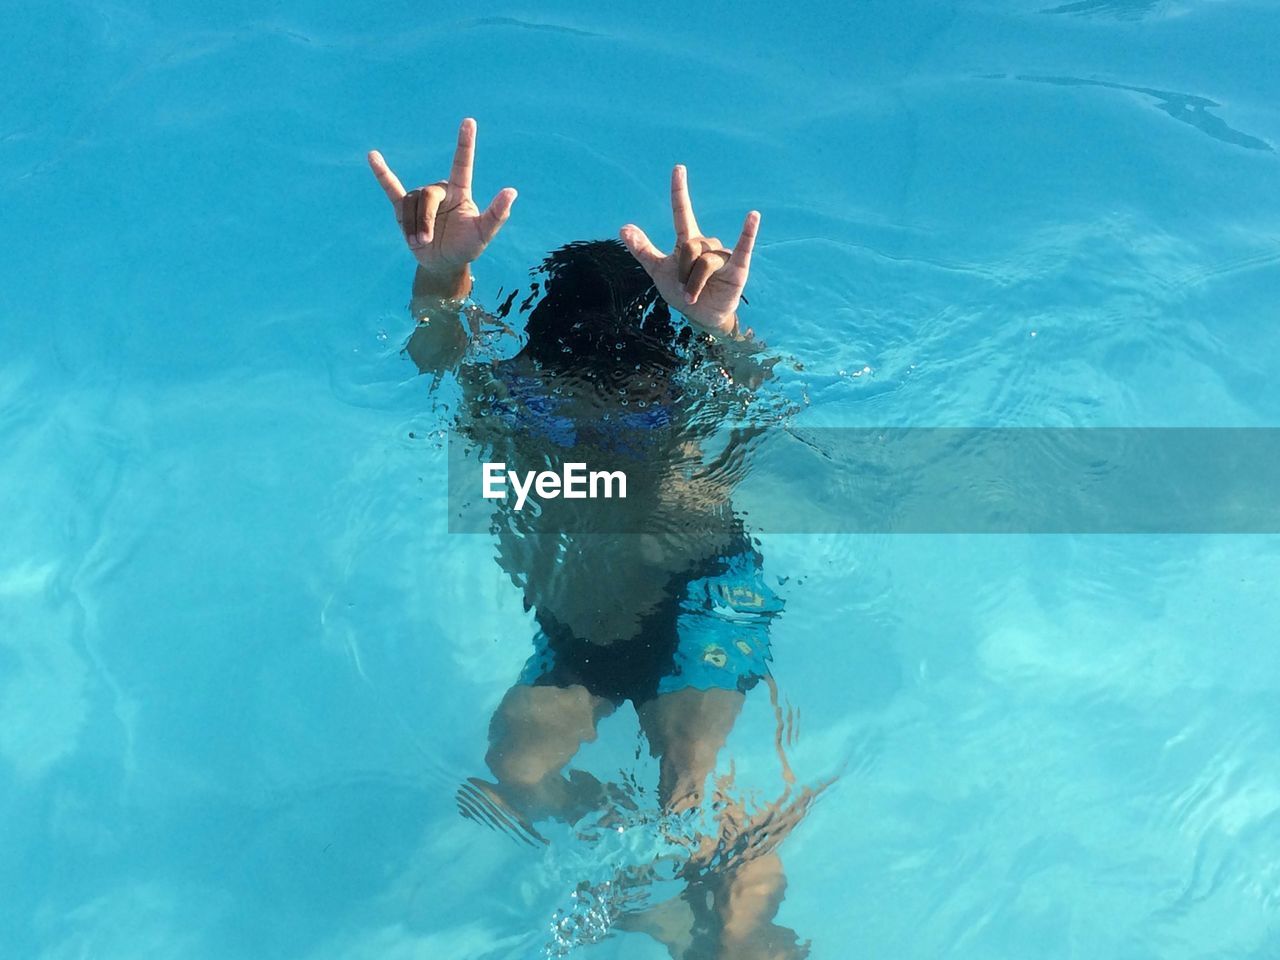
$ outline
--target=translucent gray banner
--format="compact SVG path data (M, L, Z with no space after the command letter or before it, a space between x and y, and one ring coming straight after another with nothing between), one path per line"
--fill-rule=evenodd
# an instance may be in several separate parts
M737 527L767 533L1280 533L1280 428L803 428L778 426L752 431L592 443L567 443L542 436L507 436L496 446L453 434L449 446L449 530L460 533L488 532L498 525L525 533L655 533ZM591 492L591 473L626 473L626 498L607 496L601 476ZM506 491L502 499L485 499L483 463L505 463L515 478L492 466L490 492ZM519 504L518 490L531 470L558 477L527 486L527 499Z

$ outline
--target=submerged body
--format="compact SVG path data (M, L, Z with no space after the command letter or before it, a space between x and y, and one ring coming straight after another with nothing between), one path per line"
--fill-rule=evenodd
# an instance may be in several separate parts
M752 394L726 374L724 347L705 343L671 352L660 368L624 333L614 332L604 364L544 363L527 347L514 357L495 359L443 347L437 323L466 336L453 307L419 300L421 321L407 350L424 371L440 374L445 358L458 358L451 368L463 390L463 407L455 426L476 444L485 463L499 462L517 476L527 464L554 475L577 463L594 473L626 476L626 499L544 499L531 511L518 496L498 500L493 525L499 541L498 562L521 590L541 629L521 682L562 687L580 684L596 697L638 703L685 686L745 691L768 672L768 621L782 606L764 581L761 558L734 515L730 498L733 479L704 461L703 444L749 408ZM618 243L574 244L549 256L543 298L532 309L531 320L548 304L559 308L558 327L600 321L599 311L611 310L643 330L648 313L660 307L646 278ZM738 368L764 376L752 345L731 355ZM715 363L715 377L689 377L690 367ZM491 328L498 319L472 309L472 321ZM666 330L670 314L649 324ZM732 434L729 449L743 444L740 434ZM571 312L559 306L563 299L573 299Z

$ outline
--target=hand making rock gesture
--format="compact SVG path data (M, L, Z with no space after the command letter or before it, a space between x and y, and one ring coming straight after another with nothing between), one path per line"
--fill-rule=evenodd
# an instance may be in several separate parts
M405 240L422 269L420 277L424 291L446 298L459 298L467 295L471 285L470 264L478 258L506 221L518 192L510 186L501 190L482 214L474 201L471 192L477 126L475 119L467 118L461 122L451 172L447 179L408 192L377 150L368 153L368 162L393 207Z
M737 308L748 277L750 262L761 216L757 211L749 211L735 247L730 251L716 238L703 236L694 215L690 199L685 166L677 165L672 172L671 197L676 243L672 253L663 254L636 225L627 224L619 234L631 253L644 268L667 303L697 325L714 332L731 336L738 336Z

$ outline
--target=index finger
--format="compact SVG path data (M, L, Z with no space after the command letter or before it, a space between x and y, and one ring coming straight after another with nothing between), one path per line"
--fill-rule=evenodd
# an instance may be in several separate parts
M693 211L688 189L687 170L684 165L677 165L673 169L671 183L671 200L674 224L677 240L683 241L700 234Z
M468 193L471 189L476 133L476 121L471 118L465 118L459 128L457 144L448 184Z
M742 231L730 258L731 264L744 270L749 269L752 252L754 247L760 221L760 212L752 210L747 214Z
M398 203L404 196L406 192L399 180L386 163L380 152L373 150L368 153L367 160L374 174L389 200L393 203Z

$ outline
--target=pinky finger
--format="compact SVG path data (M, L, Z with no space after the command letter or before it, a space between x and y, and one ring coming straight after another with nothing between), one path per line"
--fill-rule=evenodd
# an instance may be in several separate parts
M511 209L518 195L517 191L513 188L508 187L500 191L494 198L482 216L480 223L480 231L484 244L490 242L510 216Z
M747 214L741 233L730 259L731 264L743 270L749 269L751 258L757 235L761 217L759 212L753 210Z

